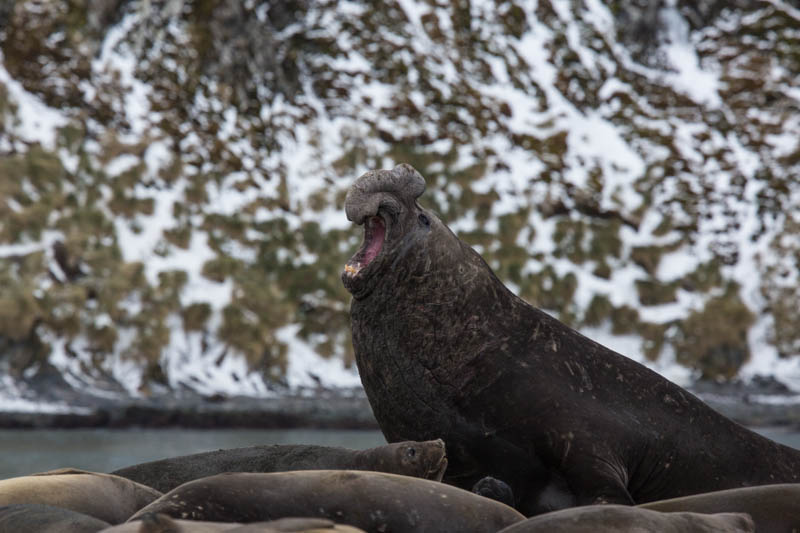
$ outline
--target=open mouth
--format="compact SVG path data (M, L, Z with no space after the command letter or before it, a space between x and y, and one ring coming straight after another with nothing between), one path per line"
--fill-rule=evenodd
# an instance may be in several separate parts
M382 248L386 232L386 228L384 220L379 216L370 216L365 223L365 233L364 242L362 246L345 266L344 270L345 276L354 277L377 257Z

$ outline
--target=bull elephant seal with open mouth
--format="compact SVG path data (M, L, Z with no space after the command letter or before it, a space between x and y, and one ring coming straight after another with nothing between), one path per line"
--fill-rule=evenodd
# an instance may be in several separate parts
M348 219L365 227L365 242L344 268L343 283L352 294L351 317L354 349L360 376L379 424L388 441L443 438L447 446L449 465L445 480L467 489L486 475L504 481L512 487L517 508L528 515L579 504L608 503L631 504L749 485L800 481L800 453L753 433L714 411L690 393L642 365L591 340L519 298L503 285L479 254L457 238L439 218L416 201L425 189L425 181L410 165L400 165L392 170L369 171L356 180L347 194L345 208Z

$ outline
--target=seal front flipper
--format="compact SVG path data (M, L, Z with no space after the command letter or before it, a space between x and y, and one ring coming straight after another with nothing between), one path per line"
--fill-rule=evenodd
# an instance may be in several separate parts
M141 517L140 522L139 533L178 533L184 529L168 515L161 513L148 513Z
M579 506L585 505L606 504L635 505L635 501L627 490L626 476L620 466L611 461L603 458L587 456L581 456L580 460L574 462L565 473L566 478Z

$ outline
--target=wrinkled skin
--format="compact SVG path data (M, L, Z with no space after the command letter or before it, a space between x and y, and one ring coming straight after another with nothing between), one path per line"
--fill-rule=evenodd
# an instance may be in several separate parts
M742 513L731 513L709 514L682 512L662 513L634 507L615 505L593 505L550 513L520 522L502 530L497 533L582 533L615 532L643 533L647 532L672 533L754 533L756 529L749 515Z
M17 477L0 480L0 506L19 504L37 504L63 508L90 516L111 524L118 524L128 519L133 513L161 496L161 492L118 476L75 469L65 468L27 476Z
M508 291L478 254L459 239L434 214L416 203L425 181L411 166L401 165L392 170L370 171L355 181L346 198L347 217L357 224L366 224L365 243L346 266L341 279L353 296L351 311L353 342L360 376L379 424L388 441L444 438L450 463L444 480L467 489L484 476L493 476L512 487L517 508L527 515L577 505L600 503L630 504L748 485L799 481L800 453L753 433L712 410L693 395L640 364L590 340Z
M775 484L740 488L687 496L643 504L641 508L667 513L682 512L705 513L720 513L743 512L751 516L759 533L782 533L792 531L800 531L800 484Z
M0 506L0 533L34 532L39 533L94 533L111 526L109 523L89 515L60 507L31 503Z
M438 439L424 442L399 442L362 450L352 450L347 448L297 444L254 446L213 451L157 460L127 467L114 471L114 475L120 476L163 492L167 492L182 484L196 479L226 472L271 472L325 469L346 469L379 471L428 479L441 480L447 465L444 443Z

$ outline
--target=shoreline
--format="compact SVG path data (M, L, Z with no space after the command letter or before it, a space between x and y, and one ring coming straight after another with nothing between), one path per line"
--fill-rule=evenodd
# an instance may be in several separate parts
M353 394L353 391L327 392L314 396L296 394L270 398L234 397L193 397L187 398L161 397L154 399L99 399L93 406L87 402L72 406L73 410L51 412L41 411L0 411L0 429L22 429L119 428L145 427L152 428L182 427L189 428L250 428L273 429L309 428L328 429L379 429L365 395Z
M188 428L232 428L290 429L297 428L332 429L379 429L366 396L361 389L319 389L297 391L269 398L206 396L193 393L167 394L149 398L104 398L83 394L71 398L73 402L60 402L58 410L0 410L0 429L132 428L136 427L155 428L181 427ZM725 384L704 382L686 389L717 411L743 425L750 427L800 427L800 396L768 384Z

